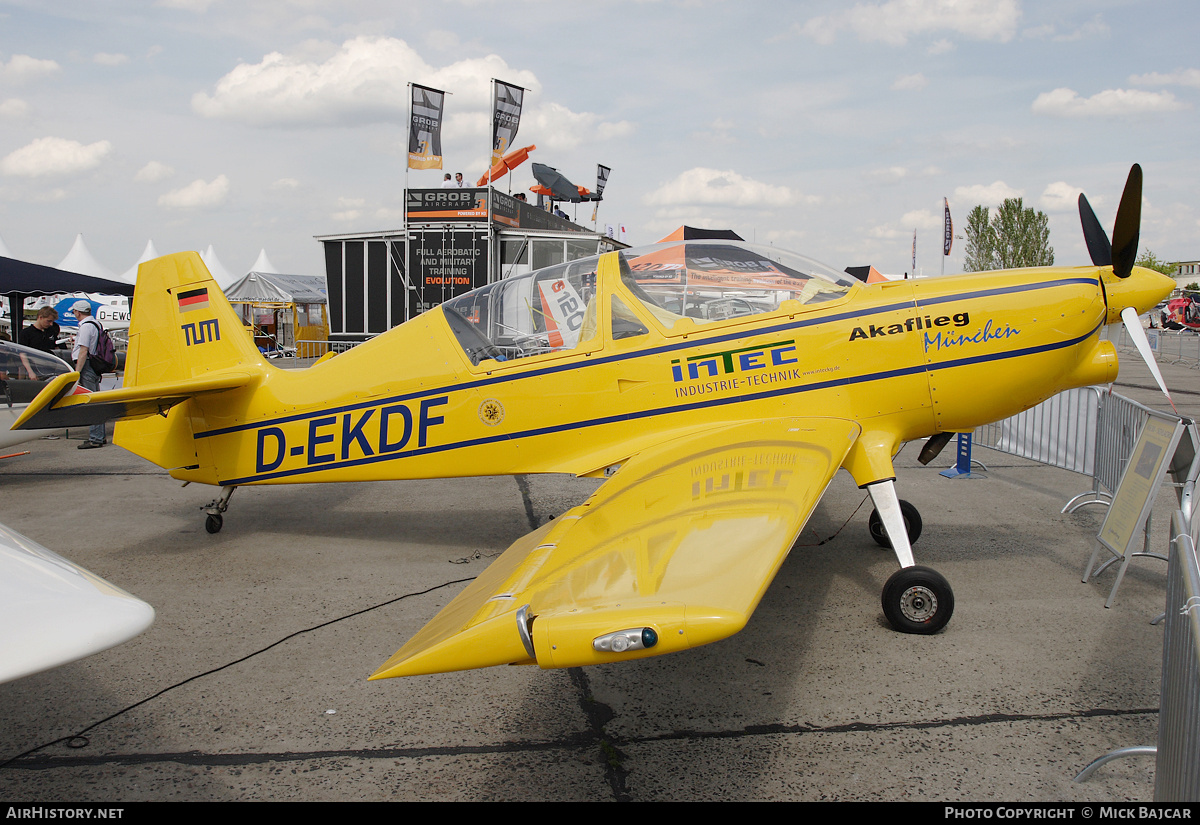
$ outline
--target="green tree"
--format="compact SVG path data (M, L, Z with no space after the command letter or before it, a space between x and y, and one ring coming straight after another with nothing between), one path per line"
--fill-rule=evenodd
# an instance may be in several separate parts
M966 230L966 250L965 271L979 271L1007 268L1054 265L1054 252L1049 243L1048 216L1043 212L1024 207L1022 198L1011 198L1005 200L991 218L986 207L976 206L969 215Z
M986 207L978 205L969 213L965 230L966 247L965 252L964 271L968 272L993 270L995 240L990 223L989 211Z
M1158 259L1151 250L1147 249L1136 260L1135 265L1154 270L1167 275L1172 275L1177 267L1177 264Z

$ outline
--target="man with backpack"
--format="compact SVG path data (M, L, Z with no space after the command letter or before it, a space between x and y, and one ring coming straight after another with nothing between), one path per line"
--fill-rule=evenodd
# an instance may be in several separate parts
M72 305L71 310L78 323L78 330L72 354L76 369L80 374L79 384L91 391L99 391L102 372L112 371L115 366L115 357L110 363L105 356L112 357L113 351L111 341L99 321L92 317L92 308L90 302L81 299ZM90 426L88 439L79 445L77 449L89 449L101 447L107 443L105 425L103 423Z

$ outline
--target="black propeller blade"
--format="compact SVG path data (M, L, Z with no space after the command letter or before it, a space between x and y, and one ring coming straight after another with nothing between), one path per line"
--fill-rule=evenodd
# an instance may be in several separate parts
M1107 234L1098 220L1085 195L1081 193L1078 200L1079 212L1085 240L1092 262L1096 266L1108 266L1112 264L1112 254L1111 245Z
M1134 164L1130 171L1118 209L1111 243L1085 196L1081 192L1078 202L1081 222L1088 250L1094 266L1112 266L1116 277L1126 278L1130 275L1136 259L1139 240L1143 174L1140 165Z
M1140 231L1140 220L1142 200L1142 186L1143 178L1141 166L1135 163L1130 171L1117 213L1113 236L1112 254L1114 274L1121 278L1128 277L1136 260Z

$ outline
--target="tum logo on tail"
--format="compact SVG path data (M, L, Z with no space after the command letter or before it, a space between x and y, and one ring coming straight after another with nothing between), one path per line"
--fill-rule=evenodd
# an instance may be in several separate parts
M208 319L203 321L181 325L181 329L184 333L186 347L190 346L220 340L219 326L217 319Z

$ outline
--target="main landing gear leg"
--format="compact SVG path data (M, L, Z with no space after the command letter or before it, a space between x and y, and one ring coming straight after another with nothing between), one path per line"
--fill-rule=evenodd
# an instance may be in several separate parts
M229 501L237 485L223 487L220 496L204 508L206 514L205 527L208 533L214 534L220 531L223 525L223 513L227 510Z
M882 595L882 606L886 617L894 629L904 633L931 634L942 629L950 619L954 608L953 593L946 579L932 569L916 566L909 538L911 523L906 524L905 514L898 499L893 479L867 484L867 489L901 567L886 583Z

